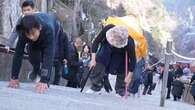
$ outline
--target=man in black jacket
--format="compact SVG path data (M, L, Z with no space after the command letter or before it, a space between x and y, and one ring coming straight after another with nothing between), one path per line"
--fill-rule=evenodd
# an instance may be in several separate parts
M77 88L79 84L78 79L77 81L77 76L80 66L84 65L83 64L83 62L79 61L79 56L78 49L82 46L82 42L81 38L75 38L74 42L70 45L69 52L68 68L69 71L68 76L69 74L68 79L67 87Z
M69 50L68 65L68 72L67 76L64 76L64 78L68 80L68 82L66 86L68 87L77 88L79 84L78 80L77 79L77 75L79 71L80 66L84 65L83 64L83 62L79 61L79 56L78 49L82 46L82 42L81 38L77 37L77 39L76 37L71 45L70 44Z
M19 86L19 79L18 81L19 76L19 72L21 67L22 61L22 57L24 53L24 49L26 44L28 44L28 51L30 63L32 64L33 68L33 73L36 74L40 74L41 78L40 82L36 85L36 91L39 93L45 93L48 89L48 84L50 79L54 58L58 57L59 58L63 60L64 56L59 54L63 47L60 47L61 39L65 36L61 36L58 34L63 34L58 32L59 31L61 27L57 19L53 16L43 13L36 13L38 14L29 15L22 18L21 22L17 27L17 31L19 35L19 39L16 48L16 52L14 55L12 67L11 79L9 85L9 87L14 88L18 88Z
M174 69L172 65L169 65L168 79L167 83L167 87L168 91L167 90L167 95L166 99L170 99L170 97L171 89L174 78Z
M183 74L182 64L180 63L178 63L177 66L177 68L175 72L175 76L179 75L180 76L184 75Z
M69 49L68 45L69 46L68 38L66 33L64 31L63 33L63 28L61 27L58 32L59 37L58 41L59 39L59 44L58 42L59 47L59 51L56 51L55 54L54 62L53 66L55 70L55 73L53 83L55 85L59 85L60 83L61 76L63 64L66 64L68 61Z
M143 75L144 82L143 80L144 86L143 95L146 95L146 93L150 95L152 95L151 91L152 93L153 79L153 74L154 68L149 66L148 66L144 72Z

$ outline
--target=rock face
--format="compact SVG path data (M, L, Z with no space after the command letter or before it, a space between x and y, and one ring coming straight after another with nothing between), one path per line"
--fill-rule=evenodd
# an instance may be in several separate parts
M0 18L0 35L1 33L0 39L0 43L3 43L4 44L8 38L8 37L10 34L10 32L14 27L19 16L21 12L20 7L19 9L20 5L20 0L2 0L0 1L1 6L0 9L1 7L0 13L1 17Z
M164 1L167 6L168 11L178 18L178 25L176 29L172 32L172 36L174 37L175 45L175 47L176 51L182 55L190 57L195 57L195 43L194 45L195 37L195 18L194 20L195 12L195 1L193 0L185 0L185 2L182 0L166 0Z
M0 72L0 80L10 80L11 70L12 65L12 61L13 55L3 54L5 53L0 53L0 69L1 67ZM20 81L27 81L27 73L31 70L31 66L27 60L24 60L23 63L20 73L20 77L19 75Z
M21 15L20 4L21 1L19 0L1 0L0 3L1 4L0 7L1 10L0 11L0 44L5 44L7 40L9 37L11 31L14 27L16 23L19 16ZM11 69L12 59L12 55L8 55L3 53L0 53L0 80L9 80L10 78ZM23 61L23 63L24 63L21 71L22 75L21 74L20 78L22 81L26 80L27 74L27 73L29 70L30 66L28 62L27 61Z
M117 0L81 0L80 5L80 11L78 12L79 22L82 28L83 28L88 31L80 32L80 34L88 35L88 39L92 39L89 37L95 37L90 33L95 33L95 35L99 32L102 27L101 26L101 21L105 19L106 17L111 16L124 16L129 14L133 14L137 16L138 21L140 21L140 25L142 29L148 32L152 35L152 39L154 39L155 43L149 41L149 45L156 45L154 46L149 47L150 52L154 53L158 57L162 56L163 52L155 51L158 50L162 50L162 48L165 48L166 42L167 39L171 37L171 33L175 28L177 25L177 21L175 17L171 15L167 12L166 7L163 3L163 0L125 0L121 1ZM68 1L64 1L67 6L73 9L74 5L75 2L72 2L72 0L66 0ZM143 5L143 4L147 4L148 5ZM148 36L146 36L147 38L148 40ZM168 24L166 23L169 22Z

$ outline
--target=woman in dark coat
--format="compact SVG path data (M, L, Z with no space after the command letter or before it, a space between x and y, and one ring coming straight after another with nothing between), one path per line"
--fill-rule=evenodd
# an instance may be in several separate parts
M177 75L176 78L175 82L174 80L172 86L173 86L172 90L172 94L174 98L174 101L178 101L176 100L181 99L181 97L185 88L184 85L184 84L185 83L181 82L180 77L180 75Z
M168 77L167 86L168 92L167 90L167 95L166 99L170 99L171 88L174 78L174 69L172 65L170 65L169 68Z
M78 75L78 79L79 83L80 84L82 80L86 79L87 75L89 71L89 64L91 60L91 50L89 45L85 44L82 49L80 56L80 60L83 62L83 66L80 67L80 71Z
M143 78L144 82L143 80L144 86L143 95L146 95L146 93L150 95L152 95L151 90L152 92L153 80L153 68L147 68L143 74Z

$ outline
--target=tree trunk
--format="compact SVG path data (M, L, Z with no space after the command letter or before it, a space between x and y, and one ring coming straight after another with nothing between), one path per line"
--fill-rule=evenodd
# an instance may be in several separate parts
M80 7L80 1L82 0L77 0L79 1L75 0L74 5L73 18L72 17L73 21L73 33L72 34L73 38L80 36L79 35L78 29L77 26L77 19L78 15L77 17Z
M48 5L47 0L42 0L41 3L41 12L47 12L48 10L48 8L47 5L48 7L47 3Z

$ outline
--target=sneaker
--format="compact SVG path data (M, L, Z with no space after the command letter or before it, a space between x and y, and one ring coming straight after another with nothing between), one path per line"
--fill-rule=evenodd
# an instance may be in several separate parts
M122 96L117 93L117 94L114 95L119 98L123 98L123 96Z
M95 91L91 89L89 89L85 92L88 94L96 94L101 95L101 91Z

